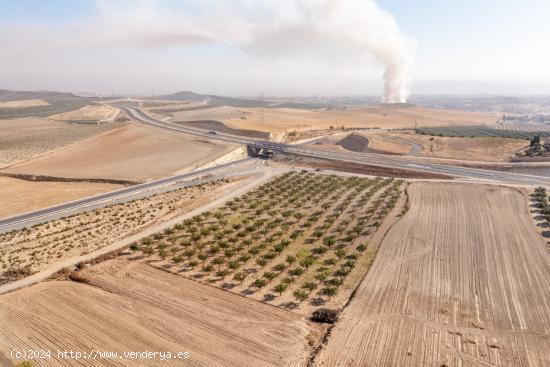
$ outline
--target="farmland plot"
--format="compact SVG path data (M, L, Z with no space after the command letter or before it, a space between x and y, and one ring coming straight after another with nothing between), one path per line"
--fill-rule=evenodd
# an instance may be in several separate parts
M335 328L326 346L316 359L317 366L526 366L550 366L550 311L550 261L543 242L529 216L524 196L515 190L478 185L415 183L409 189L411 202L410 209L400 222L390 230L382 244L374 264Z
M323 305L342 306L332 302L341 289L352 290L350 279L357 282L360 277L352 276L356 272L365 274L375 253L368 246L368 238L381 224L388 213L396 205L404 182L391 179L370 179L298 173L289 173L278 177L260 188L230 202L221 208L201 215L132 245L131 249L137 253L132 257L169 271L249 297L307 314L315 307Z
M175 190L124 203L118 204L56 220L28 228L0 234L0 285L23 278L45 269L54 264L66 259L87 254L104 247L166 219L171 218L188 210L212 195L220 194L225 188L222 181L217 181L209 183ZM238 181L227 185L238 185Z
M59 281L41 283L0 297L0 353L9 356L11 350L52 350L52 358L34 359L34 366L233 366L305 366L309 355L309 335L316 327L297 315L164 272L136 262L109 261L83 271L79 278L82 283ZM177 358L161 360L159 356L155 358L125 358L123 352L141 352L146 350L153 352L188 353L188 358ZM57 354L58 349L90 354L88 359L60 358Z
M498 129L482 125L478 126L455 126L433 127L429 127L416 129L416 133L422 135L427 135L445 137L489 137L504 138L529 140L536 135L540 135L542 137L546 137L550 136L550 132L543 130L539 131L531 130L526 130Z
M0 120L0 167L31 159L36 156L42 155L54 150L101 134L123 126L123 123L112 123L99 126L89 126L75 125L36 118L21 118L23 119L5 120Z

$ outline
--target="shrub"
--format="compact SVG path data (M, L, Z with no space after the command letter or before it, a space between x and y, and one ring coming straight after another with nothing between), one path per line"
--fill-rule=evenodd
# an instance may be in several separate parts
M333 286L329 286L324 288L323 287L322 294L323 294L327 296L330 300L337 292L337 288Z
M308 269L314 262L314 260L310 257L306 257L300 261L300 265L305 268Z
M283 280L282 278L282 282L286 284L290 284L294 282L296 280L292 277L285 277Z
M133 242L129 247L130 250L135 253L135 252L139 251L140 247L138 243L137 242Z
M228 268L234 270L239 268L240 266L239 262L233 260L228 262Z
M313 282L307 282L303 284L302 288L306 289L310 292L311 292L317 288L317 284Z
M257 259L256 262L258 265L263 267L263 266L267 265L269 261L267 259L261 258L259 259Z
M336 256L340 259L343 258L346 254L345 250L343 249L339 249L335 252Z
M263 274L263 277L267 279L269 280L267 281L270 281L277 277L277 274L273 272L267 272Z
M338 312L337 310L322 308L321 309L315 310L312 315L311 320L315 322L332 324L336 322L338 318Z
M286 269L286 265L282 263L280 264L278 264L273 267L273 270L279 272L281 272L285 270Z
M216 276L224 278L222 277L224 277L229 274L228 270L227 270L223 269L225 270L220 270L216 272Z
M253 286L258 287L256 288L260 289L266 286L267 285L267 281L264 279L258 278L260 279L256 279L253 283Z
M281 296L284 291L288 288L288 284L284 283L280 283L273 289Z
M290 269L288 273L293 276L299 276L303 274L304 270L302 268L298 267L299 268Z
M246 274L242 272L238 272L234 275L233 279L241 283L245 280L246 276Z
M308 299L309 297L308 293L302 290L295 290L293 293L294 298L300 302L302 302Z

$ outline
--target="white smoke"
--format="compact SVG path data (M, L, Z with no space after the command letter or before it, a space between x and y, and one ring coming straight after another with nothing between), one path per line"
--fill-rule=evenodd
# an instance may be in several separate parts
M326 58L325 50L332 50L337 54L341 53L343 58L355 55L356 62L366 62L371 56L384 68L385 95L383 99L385 103L406 102L408 93L409 71L415 42L402 35L396 22L392 15L379 7L374 0L234 0L230 1L202 0L197 2L199 10L191 14L183 8L179 11L159 6L159 1L147 0L99 0L101 11L108 24L99 28L109 29L110 36L120 40L126 35L129 42L146 46L206 42L230 44L250 52L271 56L310 53ZM328 56L335 59L338 55Z
M260 57L259 64L278 65L271 60L285 60L285 66L299 65L296 75L305 70L323 70L336 75L338 71L353 69L352 75L356 76L361 69L368 70L370 62L375 61L384 71L385 93L382 101L389 103L405 102L408 94L409 70L414 49L414 41L402 35L393 16L378 6L375 0L102 0L96 0L96 11L87 19L80 19L76 22L52 27L35 29L27 25L20 31L0 26L0 43L11 45L10 50L26 55L31 49L38 53L43 49L61 51L65 49L72 51L132 48L139 49L150 49L168 47L179 47L194 44L222 44L241 50L252 59ZM300 63L296 60L305 55L308 61Z
M408 95L409 69L414 49L414 41L402 35L392 15L380 8L374 0L267 0L269 18L246 18L247 28L250 32L246 46L260 48L274 44L280 46L277 50L269 48L270 52L288 52L293 44L301 48L311 46L315 48L332 45L334 49L346 47L355 50L360 61L367 59L360 56L366 52L384 67L385 92L383 100L386 103L405 103Z

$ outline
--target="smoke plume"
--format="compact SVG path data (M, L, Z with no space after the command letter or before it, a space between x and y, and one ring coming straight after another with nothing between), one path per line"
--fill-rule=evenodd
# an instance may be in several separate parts
M408 92L409 70L415 43L401 34L398 26L392 15L379 7L374 0L234 0L230 1L202 0L197 2L197 10L190 14L186 9L169 9L158 5L159 1L145 0L133 0L133 6L128 6L128 0L110 1L100 0L100 7L106 24L99 29L109 29L111 37L120 40L126 38L129 42L146 47L157 45L209 42L230 44L250 53L271 57L309 54L321 58L354 58L355 63L367 63L369 59L373 59L384 68L385 95L383 99L385 103L406 102ZM117 9L117 5L124 4L124 9Z
M409 69L414 48L414 42L401 34L399 28L392 15L380 8L374 0L276 0L267 2L270 8L269 19L261 19L260 23L248 18L247 28L250 32L247 47L263 48L268 44L268 52L288 52L291 44L301 48L311 46L315 49L326 47L337 52L344 48L351 50L350 54L356 54L359 62L363 62L371 55L384 69L385 94L383 99L384 103L405 103L408 95ZM269 45L287 46L274 48Z
M372 75L372 62L382 68L385 87L383 101L387 103L406 102L409 71L415 42L402 35L393 16L379 7L375 0L114 0L95 0L96 8L87 18L48 27L26 25L18 29L0 25L0 43L10 45L11 53L18 54L30 61L29 50L41 55L44 50L59 52L68 51L72 55L88 52L114 51L123 52L127 47L135 50L180 49L200 44L226 46L243 55L243 69L250 65L256 69L256 75L289 75L313 77L318 76L363 78ZM218 66L223 70L226 60L219 60ZM152 58L157 52L144 52ZM163 65L175 61L162 60ZM127 64L132 66L136 64L133 60ZM148 66L155 69L155 63ZM104 58L103 62L112 62Z

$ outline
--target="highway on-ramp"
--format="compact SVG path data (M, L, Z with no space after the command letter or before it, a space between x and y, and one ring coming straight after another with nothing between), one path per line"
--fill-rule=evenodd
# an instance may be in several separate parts
M261 148L313 158L364 164L385 167L440 174L470 179L517 185L550 186L550 178L538 176L512 173L490 170L447 165L416 160L412 157L397 157L371 153L335 152L307 147L300 145L285 144L259 140L228 134L191 128L157 120L148 116L138 109L126 107L122 108L137 122L178 133L188 134L210 139L218 140ZM122 198L157 189L183 180L187 180L216 172L223 169L254 161L254 157L218 165L132 186L109 192L6 218L0 219L0 233L31 226L36 224L115 203Z
M484 180L515 185L550 186L550 177L512 173L486 169L473 168L426 162L413 157L392 156L374 153L336 152L295 145L265 141L217 132L191 128L155 119L147 115L138 108L122 108L137 122L168 130L207 138L252 146L280 152L321 159L325 159L378 166L447 175L463 178L478 180Z

